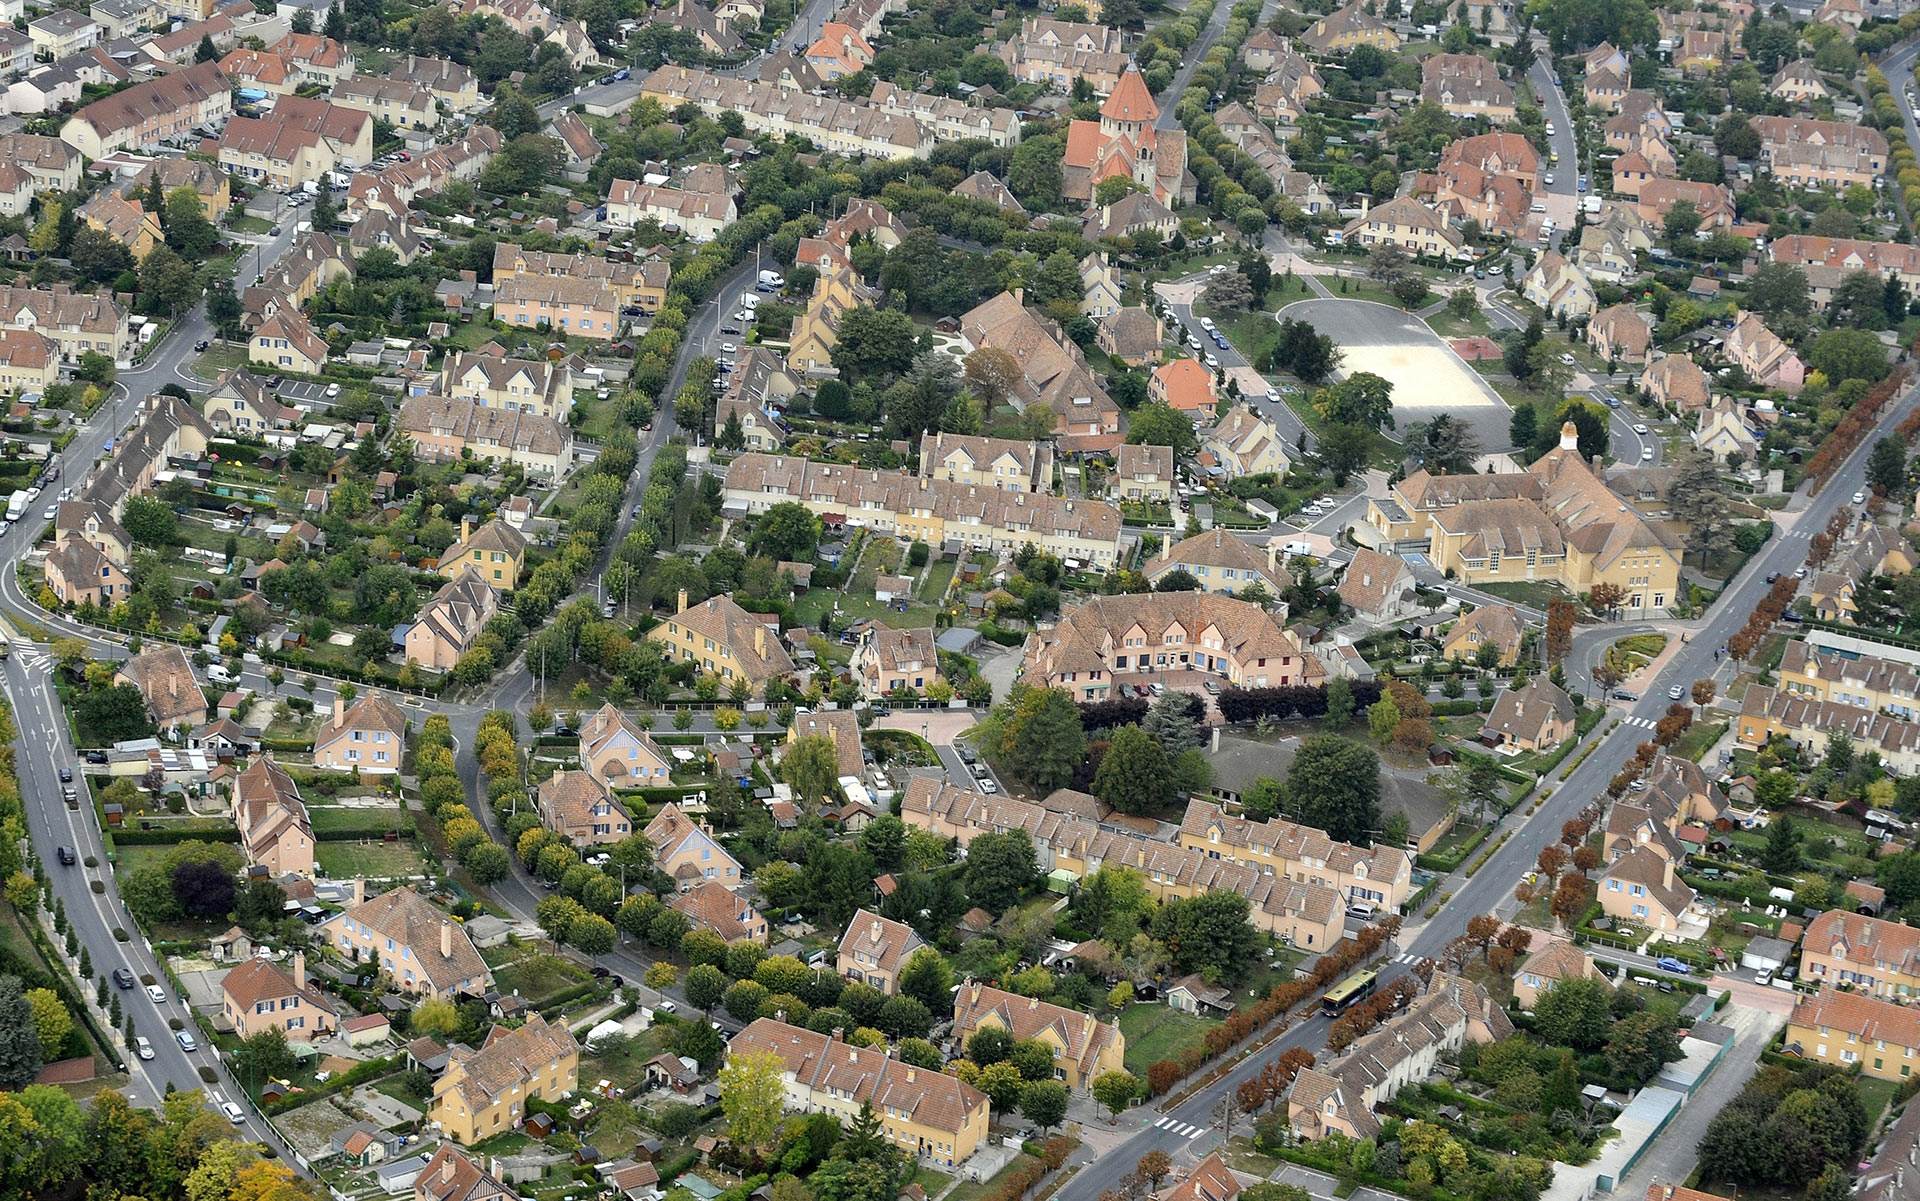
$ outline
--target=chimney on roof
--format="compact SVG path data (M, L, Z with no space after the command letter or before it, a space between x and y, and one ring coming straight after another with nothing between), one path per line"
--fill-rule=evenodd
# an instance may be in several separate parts
M1561 434L1560 446L1561 450L1577 451L1578 445L1578 428L1572 421L1564 422Z
M678 590L677 608L676 613L684 613L688 607L688 594L686 589L682 588Z
M449 1147L442 1162L441 1181L443 1186L451 1185L456 1167L455 1154Z
M1674 876L1674 867L1671 858L1663 859L1663 886L1668 889L1673 888Z
M304 951L296 951L293 957L293 979L295 990L302 993L306 990L306 964Z
M756 655L764 660L767 656L766 640L767 630L764 622L756 621L754 633L754 643Z
M452 927L451 920L443 918L441 923L440 940L440 951L443 958L451 958L453 953Z
M336 729L343 725L344 713L344 701L340 694L336 691L332 704L332 710L333 724Z
M352 883L352 893L353 905L358 906L365 903L365 877L356 876Z

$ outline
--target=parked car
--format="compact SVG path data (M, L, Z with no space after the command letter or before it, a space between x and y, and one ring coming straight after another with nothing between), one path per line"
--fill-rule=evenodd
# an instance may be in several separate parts
M175 1033L176 1041L184 1052L197 1052L197 1041L189 1031L182 1030Z
M132 988L137 982L132 972L124 966L113 969L112 977L116 986L122 989Z
M1672 957L1661 957L1655 961L1655 966L1660 970L1682 975L1690 974L1690 969L1688 965Z
M210 341L205 339L196 341L194 345L195 352L203 352L210 348Z
M1756 984L1764 986L1771 984L1774 974L1772 969L1762 969L1755 974L1754 981Z
M63 766L59 770L59 778L62 783L71 783L73 779L73 774L71 769Z
M233 1125L244 1125L247 1116L241 1106L233 1102L224 1102L221 1106L221 1111Z
M1855 505L1863 504L1865 502L1867 495L1865 491L1856 491L1852 497L1851 503Z
M105 764L109 761L107 753L103 750L95 750L86 751L85 758L86 762L90 764Z
M135 1043L136 1053L141 1060L152 1060L156 1056L150 1040L143 1036L136 1036Z
M1674 700L1681 700L1685 694L1685 690L1681 685L1675 684L1668 689L1668 696Z
M63 845L57 848L57 860L64 866L73 866L77 861L76 854L72 847Z

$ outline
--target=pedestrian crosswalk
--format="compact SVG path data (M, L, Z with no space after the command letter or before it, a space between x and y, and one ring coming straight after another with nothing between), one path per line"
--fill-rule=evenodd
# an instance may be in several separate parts
M1410 952L1403 952L1393 958L1392 962L1398 964L1412 964L1418 962L1424 957Z
M1623 719L1623 723L1630 726L1647 729L1654 729L1658 726L1655 720L1641 716L1629 716Z
M1206 1132L1205 1128L1193 1126L1173 1119L1169 1117L1163 1117L1153 1125L1157 1129L1163 1129L1190 1140L1198 1137Z

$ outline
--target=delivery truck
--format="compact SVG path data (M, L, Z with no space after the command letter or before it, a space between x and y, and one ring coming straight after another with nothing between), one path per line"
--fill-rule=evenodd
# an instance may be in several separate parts
M6 517L10 521L17 521L26 513L30 500L28 493L24 490L14 492L9 500Z

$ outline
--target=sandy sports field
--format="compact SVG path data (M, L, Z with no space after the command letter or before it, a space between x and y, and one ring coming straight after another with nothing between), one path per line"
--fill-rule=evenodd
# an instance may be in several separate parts
M1504 400L1417 317L1382 304L1348 299L1317 299L1292 304L1281 311L1281 317L1309 321L1320 332L1331 336L1344 352L1341 373L1372 372L1392 382L1395 419L1400 427L1447 413L1472 425L1483 446L1491 448L1508 445L1511 410Z

